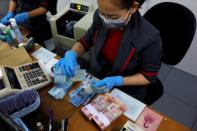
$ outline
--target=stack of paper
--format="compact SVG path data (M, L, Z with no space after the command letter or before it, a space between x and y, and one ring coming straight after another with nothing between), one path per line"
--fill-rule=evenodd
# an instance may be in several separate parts
M99 126L101 130L103 130L107 127L116 119L121 115L127 110L126 106L118 100L114 98L109 94L108 93L106 94L101 94L96 97L93 101L81 109L82 113L90 120L92 120Z
M123 127L120 131L144 131L142 128L130 121L127 121Z
M113 89L115 90L112 90L111 94L114 98L118 99L123 102L126 106L128 110L123 114L128 117L130 119L134 121L136 121L139 116L145 107L146 105L138 100L130 96L123 92L118 89Z

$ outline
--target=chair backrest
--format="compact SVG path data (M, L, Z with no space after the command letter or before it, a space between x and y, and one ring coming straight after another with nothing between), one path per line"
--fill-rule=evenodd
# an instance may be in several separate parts
M55 15L57 12L57 4L58 0L49 0L49 10L52 15Z
M196 28L196 20L194 14L187 8L179 4L175 3L168 2L164 2L154 6L145 13L144 17L160 31L163 44L163 49L162 62L167 63L165 64L175 65L179 63L185 55L187 51L189 48L194 36Z
M135 0L139 3L139 7L141 7L145 1L146 0Z

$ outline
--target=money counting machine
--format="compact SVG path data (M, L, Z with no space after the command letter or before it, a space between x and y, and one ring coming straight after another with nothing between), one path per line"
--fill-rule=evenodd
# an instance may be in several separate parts
M78 40L82 35L86 34L85 33L91 25L94 11L94 7L92 3L81 0L72 0L62 11L58 13L50 19L50 23L52 31L53 37L55 44L56 48L60 49L64 49L66 50L71 48L77 39Z

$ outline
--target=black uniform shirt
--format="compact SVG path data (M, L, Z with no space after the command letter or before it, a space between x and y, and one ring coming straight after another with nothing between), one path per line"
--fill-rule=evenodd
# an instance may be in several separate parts
M136 12L132 17L128 24L125 28L121 42L116 59L113 66L107 69L111 72L111 75L119 75L126 76L135 74L141 72L150 82L154 82L156 80L158 72L160 68L161 64L162 44L159 31L146 20L141 16L139 12ZM87 32L80 40L87 51L91 48L90 60L93 73L98 73L103 72L103 68L106 67L107 63L101 55L101 51L106 39L108 30L105 27L101 19L98 14L98 9L94 15L93 22L91 26Z

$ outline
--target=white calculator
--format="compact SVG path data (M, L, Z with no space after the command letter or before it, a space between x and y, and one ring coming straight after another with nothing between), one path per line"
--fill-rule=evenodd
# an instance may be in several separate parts
M30 89L38 89L43 87L47 85L51 82L51 78L50 77L47 73L44 68L38 61L34 62L18 66L14 67L8 67L6 66L0 67L0 97L13 93L18 91Z

